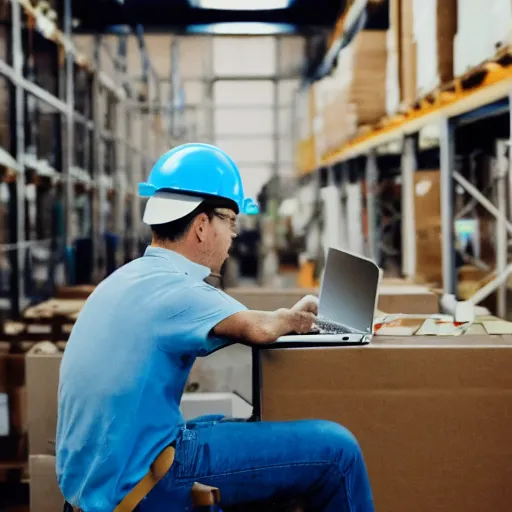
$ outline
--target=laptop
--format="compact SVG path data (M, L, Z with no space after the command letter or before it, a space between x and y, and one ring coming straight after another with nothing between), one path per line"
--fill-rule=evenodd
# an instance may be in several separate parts
M374 316L378 298L378 289L381 276L381 270L372 260L344 251L333 248L329 248L322 280L319 298L319 309L317 323L318 331L299 335L291 334L278 338L277 343L299 342L312 343L337 343L360 344L368 343L372 340Z

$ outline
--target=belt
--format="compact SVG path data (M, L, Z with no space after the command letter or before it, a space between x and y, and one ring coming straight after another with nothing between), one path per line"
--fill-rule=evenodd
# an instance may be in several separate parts
M150 492L169 470L174 462L175 454L175 450L174 446L169 446L161 452L151 466L149 471L125 497L114 510L114 512L133 512L139 504ZM82 512L79 508L73 507L73 512Z

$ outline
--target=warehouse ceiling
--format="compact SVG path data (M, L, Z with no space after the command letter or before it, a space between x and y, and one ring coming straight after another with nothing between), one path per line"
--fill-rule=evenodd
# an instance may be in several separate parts
M215 34L215 26L230 24L231 29L236 29L233 23L251 23L245 26L250 30L272 25L277 32L309 33L316 32L331 28L339 15L343 12L349 0L73 0L74 17L81 21L78 31L85 32L106 31L111 25L131 25L142 24L146 32L155 31L169 31L187 33L197 33L209 25ZM243 33L244 27L238 24L240 33Z

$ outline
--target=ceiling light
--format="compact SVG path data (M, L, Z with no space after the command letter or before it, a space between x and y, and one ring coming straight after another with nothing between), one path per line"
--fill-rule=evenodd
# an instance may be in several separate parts
M256 36L286 34L294 33L294 26L287 24L271 23L249 22L229 22L227 23L217 23L201 25L191 25L187 27L187 33L192 34L203 34L226 35L236 36L241 35L252 35Z
M190 0L190 3L195 7L204 9L221 10L255 10L259 11L264 10L286 9L292 2L292 0Z

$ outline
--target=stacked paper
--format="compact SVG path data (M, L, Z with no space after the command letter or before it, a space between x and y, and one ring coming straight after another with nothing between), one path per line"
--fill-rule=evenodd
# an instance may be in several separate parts
M512 322L505 321L493 316L485 316L476 318L474 321L457 321L453 316L444 314L428 315L408 315L404 314L388 315L381 313L375 318L374 325L374 334L381 336L447 336L474 335L508 335L512 334Z
M398 314L385 316L376 319L374 323L374 331L376 335L395 336L458 336L466 333L471 325L471 322L456 322L452 316L439 314L435 315L412 315Z

